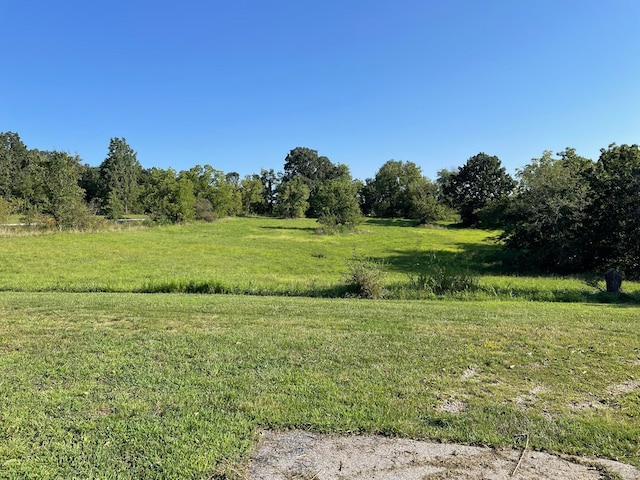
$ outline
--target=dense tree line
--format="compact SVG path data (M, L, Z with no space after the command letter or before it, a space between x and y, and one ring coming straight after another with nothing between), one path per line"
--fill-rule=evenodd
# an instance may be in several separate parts
M111 138L104 161L98 166L83 164L80 158L64 152L28 149L15 132L0 133L0 221L18 213L25 223L61 228L85 228L97 222L98 215L114 220L133 214L143 214L157 222L210 221L221 217L239 215L275 215L287 218L305 217L316 218L326 228L332 230L351 229L359 223L363 215L413 219L418 223L436 222L457 213L463 226L500 229L502 240L507 247L519 252L521 265L551 272L569 273L616 267L633 276L640 276L640 154L638 145L612 145L602 150L598 161L582 158L570 147L554 156L547 151L510 177L497 157L478 152L455 170L440 170L435 183L425 177L415 162L390 160L382 165L373 178L362 181L352 178L349 168L305 147L296 147L286 155L282 173L264 169L243 178L236 172L226 173L206 165L184 170L142 168L135 152L123 138Z
M574 150L569 148L553 157L548 151L518 172L519 181L516 190L504 207L502 218L504 232L502 236L507 246L521 252L523 261L549 272L569 273L602 270L612 267L622 270L630 277L640 277L640 184L640 150L638 145L613 145L601 150L599 160L594 161L578 156Z

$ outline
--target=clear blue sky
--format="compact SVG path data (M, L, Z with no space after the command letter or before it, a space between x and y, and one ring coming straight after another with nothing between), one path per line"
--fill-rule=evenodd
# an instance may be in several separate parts
M0 65L0 131L16 131L30 148L63 150L79 154L85 163L99 165L106 156L110 137L125 137L144 167L184 169L207 163L225 172L258 173L261 167L282 170L285 155L296 146L312 147L335 162L347 164L355 178L370 178L389 159L414 161L433 180L440 169L457 167L479 151L498 156L511 173L548 149L556 152L568 146L594 161L609 143L640 143L640 0L286 0L174 1L120 0L100 1L0 0L0 40L4 51Z

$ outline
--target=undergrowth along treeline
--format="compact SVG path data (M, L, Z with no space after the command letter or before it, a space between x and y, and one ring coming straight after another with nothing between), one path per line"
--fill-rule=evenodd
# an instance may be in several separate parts
M129 226L114 231L45 233L36 235L9 234L3 237L0 252L0 290L9 291L185 293L217 293L322 297L367 297L395 299L425 299L442 297L464 299L498 298L550 301L635 301L639 289L636 283L624 281L622 295L605 295L603 278L574 277L561 278L517 275L509 266L509 253L492 240L497 232L447 227L429 228L414 228L412 221L368 219L355 232L347 235L317 235L317 223L310 219L243 218L237 217L216 222L141 228Z

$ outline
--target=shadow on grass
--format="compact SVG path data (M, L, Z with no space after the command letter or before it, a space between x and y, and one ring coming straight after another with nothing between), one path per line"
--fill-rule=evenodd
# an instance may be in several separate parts
M385 227L415 227L419 225L416 220L392 218L385 218L367 217L364 223L366 225L371 225Z
M390 255L384 258L378 258L374 260L382 262L391 270L408 274L414 274L426 271L439 265L445 265L450 268L478 275L511 275L524 273L513 268L512 254L501 245L496 244L461 243L456 245L460 250L455 252L447 251L440 251L426 252L422 250L396 250Z
M305 231L313 233L316 233L319 227L319 225L316 227L304 227L292 225L291 226L281 225L273 225L275 226L267 225L263 225L258 228L264 229L279 230L290 230Z

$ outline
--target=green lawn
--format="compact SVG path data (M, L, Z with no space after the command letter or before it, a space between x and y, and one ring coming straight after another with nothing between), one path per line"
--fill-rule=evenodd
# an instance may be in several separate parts
M529 434L531 449L606 457L640 465L640 309L634 303L640 284L625 282L626 297L605 296L581 279L515 276L500 262L506 253L491 239L493 232L447 228L416 228L406 221L369 220L353 235L318 236L315 221L239 218L207 224L145 228L132 227L91 233L3 234L0 241L0 478L238 478L258 430L299 428L336 433L368 433L522 448L523 434ZM427 269L432 252L440 263L477 274L483 290L417 301L406 288L409 276ZM343 294L348 261L355 254L384 262L390 299L310 298ZM209 295L138 293L198 289L202 286L255 295Z
M440 263L473 272L486 289L481 294L488 297L572 301L584 301L598 291L579 279L534 277L518 277L502 265L503 249L492 240L496 233L478 230L447 228L414 228L410 222L370 219L356 233L347 235L317 235L317 222L310 220L286 220L263 218L235 218L208 224L128 229L87 233L61 233L32 236L6 235L0 239L0 290L10 291L141 292L193 290L278 295L339 296L347 275L347 260L352 257L370 257L384 263L390 296L405 299L408 276L428 268L429 252L435 252ZM624 290L634 294L640 290L640 284L625 282Z
M366 432L478 444L522 447L523 433L529 433L531 448L565 453L608 457L639 465L640 411L640 360L639 309L630 306L511 302L423 302L163 294L12 293L0 292L0 478L231 478L240 471L259 428L301 428L324 432Z

